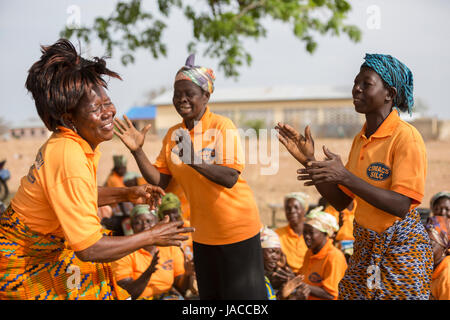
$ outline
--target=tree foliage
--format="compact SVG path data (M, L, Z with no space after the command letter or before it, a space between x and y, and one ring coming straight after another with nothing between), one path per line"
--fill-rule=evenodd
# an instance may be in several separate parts
M106 54L112 56L114 49L120 49L122 64L133 63L135 59L133 53L139 48L149 50L154 58L167 55L167 48L163 40L163 33L167 26L167 20L174 9L181 10L192 26L193 39L188 43L188 52L197 52L199 46L204 46L203 54L219 61L219 66L229 78L239 76L238 68L245 64L250 65L253 58L244 47L243 40L248 38L257 40L266 37L271 21L280 21L289 25L294 35L305 44L305 49L312 54L317 48L316 36L330 34L334 36L345 34L355 43L361 39L361 31L355 26L343 23L352 7L346 0L202 0L195 1L169 0L157 0L158 18L150 12L146 12L142 5L142 0L132 0L127 2L119 0L113 13L107 17L97 17L91 27L82 27L75 29L67 27L61 31L61 36L69 39L75 37L90 42L93 37L97 37L106 48Z

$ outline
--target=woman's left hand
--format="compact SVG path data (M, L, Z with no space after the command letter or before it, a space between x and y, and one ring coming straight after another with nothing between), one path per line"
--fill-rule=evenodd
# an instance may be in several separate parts
M331 152L327 147L323 146L324 153L327 158L323 161L314 161L308 162L306 168L297 170L298 176L298 180L302 180L306 181L304 185L309 186L321 184L325 183L340 184L344 185L347 180L349 172L348 171L343 164L340 156Z
M164 190L157 186L146 184L147 185L142 185L128 188L128 200L135 204L150 204L150 210L156 209L157 206L161 204L161 199L165 194Z

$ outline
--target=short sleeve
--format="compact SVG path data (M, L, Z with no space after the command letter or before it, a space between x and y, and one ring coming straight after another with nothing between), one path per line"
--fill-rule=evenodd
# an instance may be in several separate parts
M184 262L184 255L182 251L179 247L173 247L173 261L174 278L185 273Z
M172 175L168 167L167 160L167 150L169 146L170 138L170 137L172 130L169 130L162 142L162 146L161 150L154 163L153 164L160 173L168 175Z
M332 256L332 258L327 261L324 267L324 273L322 283L322 288L326 291L336 299L338 296L338 287L339 283L343 277L347 268L347 264L344 255L339 252L335 252Z
M392 166L392 182L391 189L412 199L415 204L421 203L424 193L425 179L427 163L425 147L422 139L409 139L405 142L400 139L397 143Z
M128 255L124 257L111 263L111 267L115 278L116 278L116 282L127 278L133 278L133 273L134 275L132 264L133 266L132 259L132 255Z
M69 246L75 251L81 251L93 245L102 238L102 228L97 213L97 198L98 196L96 184L91 182L84 178L78 177L73 177L65 180L49 189L48 193L49 202L57 217Z

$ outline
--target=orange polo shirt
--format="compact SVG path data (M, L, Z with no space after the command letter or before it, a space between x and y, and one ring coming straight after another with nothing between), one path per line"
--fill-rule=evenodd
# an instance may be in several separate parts
M303 235L299 236L287 225L287 226L275 229L275 231L278 235L280 240L283 253L286 255L287 262L289 266L297 274L303 264L304 257L308 249L304 240Z
M313 254L312 250L308 249L304 259L304 263L299 273L305 275L304 282L310 285L317 286L322 288L337 300L338 294L338 284L343 277L347 268L346 260L344 255L340 250L333 246L331 239L328 239L325 245L317 254ZM310 295L308 300L323 300L314 296Z
M117 174L116 172L112 171L108 177L106 182L106 186L109 187L126 187L124 183L123 177Z
M168 247L158 247L159 251L159 260L157 266L157 270L152 274L148 283L145 289L141 294L140 297L148 298L158 294L164 293L170 290L176 277L185 273L184 264L184 256L179 247L172 246ZM111 263L114 275L117 282L126 278L138 279L147 269L150 265L153 257L154 256L144 249L139 249L131 254Z
M349 210L346 208L342 211L343 215L343 223L338 232L336 236L336 240L338 241L347 240L355 240L353 236L353 226L354 214L356 210L357 205L355 201L354 202L353 209ZM339 211L336 210L333 206L329 205L328 205L326 209L324 211L331 214L339 221Z
M191 212L190 221L195 230L193 234L193 241L204 244L213 245L222 245L234 243L246 240L258 234L262 225L252 191L245 180L240 175L235 185L231 188L227 188L213 182L202 175L188 165L181 162L180 158L172 150L176 145L172 136L178 128L186 128L184 121L169 129L163 141L163 147L154 165L161 173L173 176L181 186L189 203ZM242 173L244 166L244 155L241 147L239 134L232 121L225 117L211 113L208 106L201 119L190 132L194 147L194 152L204 157L208 163L220 165L236 169Z
M432 277L431 291L433 299L438 300L450 300L450 256L446 256L434 271Z
M172 178L169 184L165 190L166 193L173 193L179 198L181 205L182 216L184 220L190 220L190 208L189 203L182 188L178 182L172 176Z
M98 241L102 236L100 220L97 214L97 206L98 196L96 172L100 155L98 148L93 151L88 143L72 130L58 126L59 132L53 133L47 141L39 150L35 161L29 170L28 175L23 177L18 190L11 202L12 208L16 211L20 218L31 230L45 235L49 234L64 238L67 240L69 246L75 251L86 249Z
M419 132L411 125L400 119L398 112L394 109L374 133L368 138L364 135L367 123L354 138L346 168L355 175L374 186L383 189L395 191L412 199L410 210L418 206L423 198L427 164L427 159L425 145ZM401 219L377 208L355 195L347 187L339 186L345 193L356 200L357 204L355 215L356 222L366 228L381 233L396 222Z

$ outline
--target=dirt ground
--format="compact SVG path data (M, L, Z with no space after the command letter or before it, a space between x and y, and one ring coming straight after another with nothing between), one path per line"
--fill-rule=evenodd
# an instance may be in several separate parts
M279 171L273 175L261 175L261 167L268 167L257 164L247 164L243 174L244 179L248 182L253 191L260 210L261 218L264 224L272 225L272 209L268 206L272 204L282 204L283 197L287 192L300 191L310 194L310 203L316 203L320 197L313 187L306 187L296 179L296 170L300 167L297 163L289 154L281 144L279 150ZM21 178L27 174L29 168L33 162L37 151L46 140L33 139L23 140L12 139L8 141L0 141L0 160L7 159L6 167L11 171L11 179L7 182L12 195L17 190ZM428 168L424 200L421 207L428 207L431 196L439 191L450 189L450 141L425 141L428 155ZM131 155L118 138L115 137L112 141L106 142L100 145L102 156L98 170L98 183L103 184L113 165L112 158L113 154L124 154L129 158L128 170L138 172L138 168ZM319 139L315 140L316 148L316 158L323 158L321 148L325 144L331 151L340 154L345 164L351 144L351 139ZM161 146L161 140L154 136L148 136L143 149L152 161L156 158ZM276 226L284 223L284 213L282 209L276 209ZM249 159L248 147L245 158ZM6 204L10 203L8 198Z

